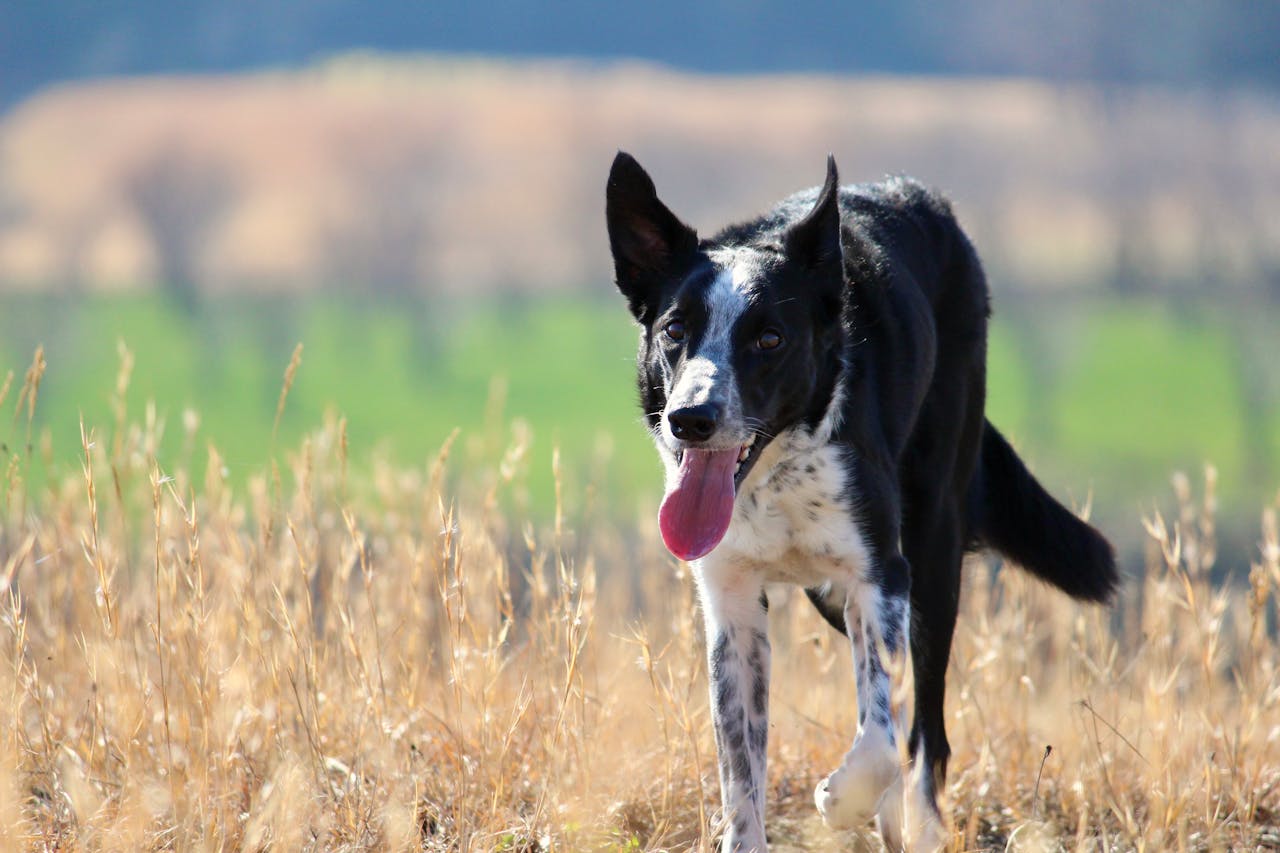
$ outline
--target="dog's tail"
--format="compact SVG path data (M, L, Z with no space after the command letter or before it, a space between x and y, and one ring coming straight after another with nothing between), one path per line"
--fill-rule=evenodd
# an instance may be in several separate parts
M1077 599L1104 602L1110 598L1119 581L1112 547L1100 533L1053 498L1032 475L1003 436L987 421L983 434L980 463L970 494L971 529L980 543L992 548L1041 579L1050 583Z

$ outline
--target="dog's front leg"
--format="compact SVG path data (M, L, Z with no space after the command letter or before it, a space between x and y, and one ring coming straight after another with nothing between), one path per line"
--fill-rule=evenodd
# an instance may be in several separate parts
M856 827L878 815L886 847L891 850L902 850L899 807L902 774L891 707L891 672L903 671L910 614L906 591L909 568L900 555L891 555L869 576L858 579L848 588L844 617L852 647L858 692L859 726L854 742L839 768L819 784L815 794L816 803L826 822L834 828L847 829Z
M722 849L725 853L765 853L767 846L764 824L765 807L768 691L770 651L767 629L767 604L760 575L709 557L698 562L696 569L705 620L712 717L718 756L725 833Z

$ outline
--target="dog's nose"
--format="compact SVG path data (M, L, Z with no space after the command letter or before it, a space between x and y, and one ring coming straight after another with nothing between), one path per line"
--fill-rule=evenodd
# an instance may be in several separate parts
M672 434L678 439L690 442L702 442L708 440L715 432L718 425L719 407L714 404L707 403L678 409L668 413L667 417Z

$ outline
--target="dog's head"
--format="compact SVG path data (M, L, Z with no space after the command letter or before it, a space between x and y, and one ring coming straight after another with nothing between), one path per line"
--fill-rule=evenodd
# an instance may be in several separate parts
M809 209L789 218L784 204L776 224L767 219L748 227L730 228L713 240L701 240L662 203L649 176L630 154L618 153L609 175L606 214L617 284L642 328L638 362L641 403L667 469L667 492L659 517L667 547L681 559L697 559L716 547L728 528L737 492L772 438L795 426L814 427L830 406L842 339L842 306L845 278L841 242L838 180L834 159L830 158L823 188L791 200Z

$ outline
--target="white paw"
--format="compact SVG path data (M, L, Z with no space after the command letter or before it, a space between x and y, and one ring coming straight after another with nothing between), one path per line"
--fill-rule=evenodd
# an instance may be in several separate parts
M919 828L920 833L911 843L911 850L915 853L939 853L946 849L948 833L944 829L942 824L936 817L932 817L926 821L924 826Z
M880 803L876 817L877 827L886 851L890 853L898 853L905 850L913 850L916 848L907 846L903 832L904 813L903 790L903 782L900 776L885 793Z
M878 813L885 795L891 788L900 793L902 774L897 750L881 732L871 729L859 733L851 750L847 753L841 766L820 783L815 790L815 803L828 827L839 830L851 829L863 825Z
M721 853L769 853L764 826L759 816L747 808L731 819L724 819L724 835L722 836L720 848Z
M927 771L922 757L918 757L912 772L907 792L902 804L900 815L905 844L903 848L914 853L936 853L945 849L949 834L939 812L938 805L928 793L929 787L925 783L923 775Z

